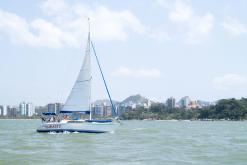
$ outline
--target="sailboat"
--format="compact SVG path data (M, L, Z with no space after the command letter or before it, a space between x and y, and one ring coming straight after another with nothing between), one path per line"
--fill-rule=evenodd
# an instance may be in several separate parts
M111 132L115 130L115 129L120 123L117 118L107 119L92 119L91 100L91 84L92 80L91 67L91 46L97 62L97 64L99 69L109 98L111 103L112 112L113 116L116 116L116 112L115 107L112 100L100 65L93 43L90 37L90 23L89 25L89 30L86 48L84 59L79 74L69 95L63 107L58 115L54 113L46 112L48 113L43 113L42 117L42 121L41 125L37 128L37 132L68 132L91 133L100 133ZM81 116L86 114L90 117L86 119L81 118Z

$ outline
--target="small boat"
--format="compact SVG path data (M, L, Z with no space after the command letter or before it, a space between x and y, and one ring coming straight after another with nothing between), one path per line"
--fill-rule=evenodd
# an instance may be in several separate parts
M37 132L68 132L91 133L99 133L112 132L116 127L120 125L120 123L116 117L115 107L112 100L100 65L93 43L90 37L90 24L89 26L89 30L87 43L85 55L81 69L72 89L66 101L59 114L51 113L47 112L42 114L42 124L38 127ZM91 102L91 83L92 79L91 68L91 46L95 56L105 87L109 98L111 103L113 119L92 119ZM85 115L89 116L88 119L84 119L81 117Z

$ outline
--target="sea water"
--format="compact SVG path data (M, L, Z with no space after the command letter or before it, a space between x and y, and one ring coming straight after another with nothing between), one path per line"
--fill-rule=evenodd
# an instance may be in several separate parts
M188 165L195 164L216 165L221 164L238 165L247 164L247 121L151 121L124 121L113 133L95 134L67 133L37 133L36 130L41 121L37 120L0 120L0 164L19 164L23 165L28 164L63 165L67 164L98 165Z

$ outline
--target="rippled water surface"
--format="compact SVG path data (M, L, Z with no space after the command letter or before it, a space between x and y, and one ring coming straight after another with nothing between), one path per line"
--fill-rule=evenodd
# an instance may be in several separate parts
M73 133L59 134L36 133L36 128L40 122L39 120L0 120L0 164L53 164L57 165L68 164L99 165L160 165L169 164L173 165L210 164L231 164L238 165L247 164L247 122L219 121L215 122L195 121L191 122L187 121L123 121L123 123L114 133L98 134L77 134Z

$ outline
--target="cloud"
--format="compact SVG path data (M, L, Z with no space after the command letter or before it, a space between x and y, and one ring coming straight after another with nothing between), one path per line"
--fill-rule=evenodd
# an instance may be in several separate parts
M117 11L111 10L104 6L100 6L93 8L88 7L84 4L80 3L69 5L68 3L66 7L63 1L61 1L62 5L57 5L62 7L56 8L53 7L53 0L49 0L42 4L41 7L45 14L51 15L53 19L51 20L54 22L65 30L70 31L77 31L78 33L87 32L88 28L87 17L90 17L92 26L91 25L91 30L97 40L104 41L120 40L122 41L127 39L130 31L140 34L144 33L145 27L141 24L139 20L133 13L128 10ZM60 1L55 1L56 3L60 3ZM78 29L83 29L80 31L76 30Z
M227 91L228 90L238 90L247 89L247 77L245 76L240 75L236 74L226 74L226 75L218 77L215 77L213 80L213 84L216 89Z
M179 1L176 1L169 14L169 17L171 21L179 23L183 23L191 20L193 16L193 11L191 7L187 4L183 3Z
M225 30L225 31L234 36L238 36L242 34L246 34L247 33L247 29L246 25L245 25L242 23L241 23L237 20L233 18L229 17L228 17L226 21L222 22L221 25Z
M54 24L43 19L36 19L29 22L25 19L13 13L8 12L0 10L0 32L6 35L12 42L16 42L32 46L42 46L55 48L60 47L64 45L73 46L77 43L76 38L68 32L64 31Z
M30 42L34 40L34 36L29 33L29 26L25 19L22 18L15 14L3 11L4 10L0 10L0 32L4 33L9 36L12 41L16 41L21 40L25 43L31 43L33 42Z
M170 21L174 23L178 27L180 31L179 33L180 37L178 37L183 39L186 43L192 44L199 43L209 36L213 29L214 25L214 16L212 13L208 12L202 15L199 15L195 13L192 7L189 2L191 1L183 1L179 0L175 1L162 0L158 0L157 2L166 9L168 10L168 17Z
M89 7L82 3L69 4L61 0L47 0L41 2L40 7L44 15L48 18L37 18L30 21L13 13L2 10L0 10L0 32L10 39L12 41L32 46L36 46L58 48L65 46L77 47L81 45L82 39L87 37L88 27L87 17L91 18L92 29L91 30L95 40L102 41L123 41L127 40L129 36L129 32L132 32L140 34L144 34L146 30L146 27L142 25L137 17L133 13L128 10L116 11L110 9L104 6L100 6L93 8Z
M116 71L112 73L112 76L126 77L135 78L160 78L161 74L161 73L158 69L154 68L150 69L134 69L123 66L116 69Z

